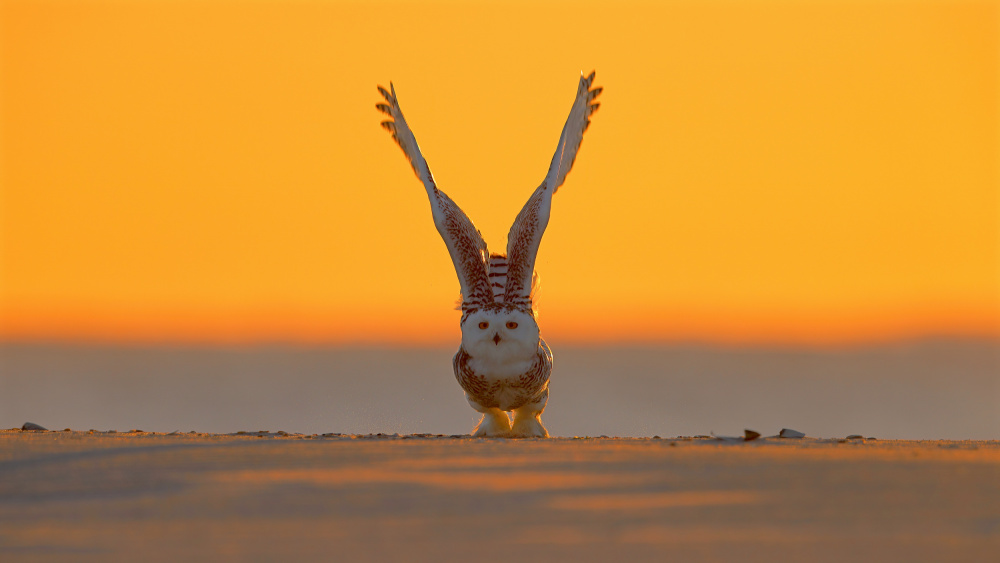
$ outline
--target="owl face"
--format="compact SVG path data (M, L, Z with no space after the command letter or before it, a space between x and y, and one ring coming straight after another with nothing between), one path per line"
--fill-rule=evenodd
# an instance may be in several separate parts
M515 309L511 310L500 308L496 309L481 309L469 315L462 325L462 345L473 358L521 359L535 355L539 344L539 330L535 319L528 313Z

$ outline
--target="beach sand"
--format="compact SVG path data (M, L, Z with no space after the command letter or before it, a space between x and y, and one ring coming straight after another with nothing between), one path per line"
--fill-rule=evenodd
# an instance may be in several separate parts
M1000 441L910 441L764 438L749 442L697 438L504 440L431 435L159 434L136 432L23 432L18 429L0 432L0 561L445 561L463 559L554 561L994 561L1000 551Z

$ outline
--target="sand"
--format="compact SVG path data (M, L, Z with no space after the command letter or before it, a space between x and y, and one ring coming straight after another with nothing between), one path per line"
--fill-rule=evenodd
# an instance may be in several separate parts
M544 440L500 440L430 435L393 436L104 432L29 432L0 430L0 561L415 561L473 559L604 561L993 561L1000 550L1000 441L911 441L764 438L749 442L688 438L653 439L563 438Z

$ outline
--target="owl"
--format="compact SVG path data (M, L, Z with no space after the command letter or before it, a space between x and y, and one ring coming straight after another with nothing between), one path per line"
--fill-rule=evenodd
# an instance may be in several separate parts
M389 90L377 87L385 101L376 105L377 109L391 118L381 123L403 151L427 192L435 225L446 245L454 265L461 288L461 345L453 360L454 374L472 408L483 415L472 435L479 437L549 437L541 419L549 394L548 385L553 359L550 349L541 337L533 306L533 291L536 279L534 268L540 242L549 219L552 196L563 183L573 164L592 114L600 107L596 100L603 89L593 87L595 72L588 76L581 76L571 110L560 137L547 174L517 216L508 234L506 254L490 253L482 236L465 213L438 187L403 115L392 82Z

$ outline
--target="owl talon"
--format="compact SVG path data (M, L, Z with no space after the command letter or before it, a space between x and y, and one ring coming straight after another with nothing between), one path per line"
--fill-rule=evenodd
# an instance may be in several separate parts
M472 433L473 437L506 437L510 435L511 431L510 420L505 412L495 409L490 409L484 413L480 422Z
M534 415L520 416L516 412L511 431L512 437L524 438L533 437L548 438L549 434L540 419L540 412Z

